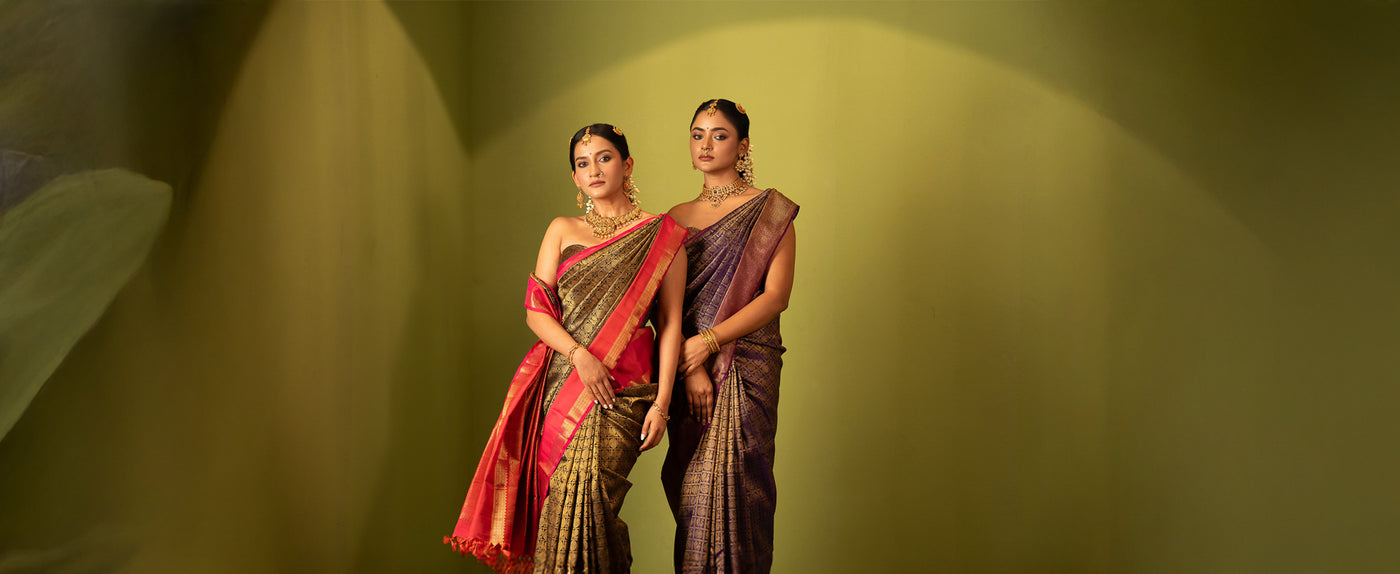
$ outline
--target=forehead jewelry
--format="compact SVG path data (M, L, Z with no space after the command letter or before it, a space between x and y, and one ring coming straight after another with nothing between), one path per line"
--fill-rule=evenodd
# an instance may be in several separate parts
M707 117L713 117L717 111L717 105L718 99L711 101L707 111Z
M585 129L585 133L581 139L580 138L580 143L585 146L589 145L591 138L591 125Z

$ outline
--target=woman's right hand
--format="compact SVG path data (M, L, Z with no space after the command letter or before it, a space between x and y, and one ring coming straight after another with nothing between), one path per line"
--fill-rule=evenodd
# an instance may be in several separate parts
M708 425L713 414L714 400L714 389L712 381L706 369L700 369L686 377L685 381L688 403L691 415L699 422L704 425Z
M584 347L578 347L573 352L573 362L582 382L593 397L595 403L607 409L611 409L615 401L612 385L615 380L604 365Z
M709 348L700 335L697 335L685 340L682 344L680 361L681 365L681 371L688 376L699 370L703 370L704 361L710 357L711 353Z

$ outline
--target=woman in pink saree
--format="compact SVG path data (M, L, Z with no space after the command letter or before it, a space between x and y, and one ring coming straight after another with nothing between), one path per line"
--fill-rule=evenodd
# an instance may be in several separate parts
M632 562L627 525L617 517L630 484L626 479L640 452L656 446L664 435L682 338L680 324L686 258L682 243L687 232L668 216L656 216L639 210L631 177L633 164L623 132L609 124L594 124L579 130L570 141L570 163L584 217L557 217L548 228L526 290L527 324L539 337L512 378L501 413L486 446L453 535L443 538L457 552L474 555L498 572L558 572L605 573L629 571ZM659 332L659 353L652 329L644 326L649 316Z
M663 484L676 521L675 571L691 573L740 573L771 571L776 490L773 472L782 345L778 317L787 306L792 286L796 244L793 222L799 207L775 189L761 190L753 186L752 146L749 137L749 119L743 107L726 99L702 102L692 118L690 147L693 166L705 175L700 197L672 208L669 214L692 231L685 244L688 266L682 327L685 337L681 362L686 376L684 393L679 393L672 407L671 438L662 473Z

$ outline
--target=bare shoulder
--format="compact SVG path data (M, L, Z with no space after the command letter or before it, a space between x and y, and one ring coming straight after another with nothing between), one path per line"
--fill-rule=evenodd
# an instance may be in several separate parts
M678 223L683 226L691 226L693 218L695 214L695 207L698 200L692 200L677 205L673 207L668 211L668 215Z
M581 218L573 216L562 216L552 219L546 231L546 237L561 237L567 234L582 223Z
M547 232L547 237L552 236L561 248L571 242L576 243L585 242L590 229L582 216L560 216L553 220Z

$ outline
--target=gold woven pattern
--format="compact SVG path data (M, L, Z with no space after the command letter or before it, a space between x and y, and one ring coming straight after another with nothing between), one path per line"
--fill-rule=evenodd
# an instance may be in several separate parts
M617 516L632 484L627 478L638 457L641 444L639 437L645 416L656 396L658 384L652 383L627 388L617 392L614 410L592 409L580 426L554 473L541 514L535 557L535 572L608 573L629 572L632 560L627 525Z
M631 563L630 541L626 524L617 516L631 483L626 479L639 455L641 424L657 393L657 384L651 383L617 390L614 410L594 408L584 418L554 472L541 513L534 560L536 572L610 573L630 571ZM579 342L586 345L592 342L638 272L654 242L663 220L656 218L581 259L559 277L557 290L562 305L561 325ZM563 355L556 352L550 361L541 416L545 415L556 399L572 369ZM565 259L578 253L582 246L567 246Z
M643 262L660 228L661 218L644 224L608 245L577 262L558 278L558 291L562 310L561 325L577 342L586 346L590 344L614 309ZM545 400L542 404L541 416L546 415L572 368L563 354L552 353L546 380ZM575 360L586 350L581 349L575 353ZM566 254L576 247L572 245L565 249Z
M708 369L717 386L713 417L707 427L686 416L675 416L668 426L668 450L662 470L662 483L677 521L675 571L690 574L740 574L769 572L772 566L774 517L777 492L773 471L780 375L784 350L778 318L724 346ZM733 315L733 310L721 311L731 299L744 305L762 292L761 278L780 239L798 209L776 190L767 190L740 206L709 227L695 232L687 240L688 272L682 331L690 337ZM689 411L685 393L676 393L671 406L674 415ZM722 365L726 353L733 353L727 368Z

